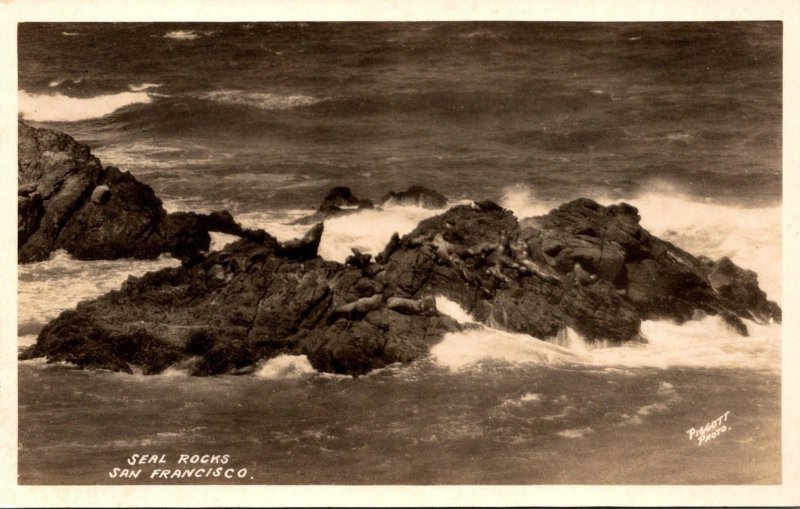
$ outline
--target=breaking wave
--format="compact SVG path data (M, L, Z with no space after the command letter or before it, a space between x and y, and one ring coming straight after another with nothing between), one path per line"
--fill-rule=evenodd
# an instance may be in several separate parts
M374 209L365 210L349 215L333 218L325 221L325 226L319 250L320 256L328 260L344 262L351 253L351 248L358 248L361 252L377 255L384 249L394 233L404 235L414 230L420 221L444 212L438 209L429 209L413 206L394 206L390 205L382 210Z
M641 329L648 340L647 344L634 343L618 346L588 343L574 330L567 328L555 343L538 339L526 334L508 332L481 325L472 326L464 331L446 334L441 342L432 348L431 357L438 365L453 370L479 367L486 361L502 362L511 365L542 364L568 365L575 364L606 368L652 368L663 369L679 367L744 369L775 372L780 371L781 327L777 325L760 325L748 321L751 337L742 337L728 327L717 317L708 317L679 325L668 321L643 321ZM459 305L439 295L436 300L439 311L462 323L469 323L471 318Z
M130 276L137 277L151 271L180 265L179 260L163 255L155 260L134 260L130 259L87 261L76 260L61 249L52 255L50 259L42 262L18 265L18 326L22 333L35 333L44 324L53 319L63 310L73 308L80 301L97 297L117 288Z
M24 90L18 92L19 111L23 118L27 120L41 122L74 122L103 117L129 105L151 103L153 99L145 92L124 92L87 98L70 97L59 93L51 94L31 94Z
M624 200L639 209L642 226L655 235L695 255L704 255L714 259L726 256L742 267L753 270L758 274L759 284L771 300L781 303L781 261L782 253L781 206L754 208L743 208L715 203L694 200L669 185L662 183L654 183L649 190L630 197L594 197L602 205L610 205ZM501 205L510 210L519 218L543 215L557 205L539 198L530 189L514 187L508 190L501 201Z
M298 378L317 373L311 365L308 359L305 355L289 355L283 354L265 361L255 372L255 377L266 379L275 379Z

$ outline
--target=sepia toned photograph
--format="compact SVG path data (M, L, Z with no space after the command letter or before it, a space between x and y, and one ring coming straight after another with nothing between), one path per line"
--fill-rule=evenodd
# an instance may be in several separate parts
M782 485L782 267L783 21L583 22L547 21L284 22L22 22L17 24L17 484L22 485L399 485L403 486L506 485Z

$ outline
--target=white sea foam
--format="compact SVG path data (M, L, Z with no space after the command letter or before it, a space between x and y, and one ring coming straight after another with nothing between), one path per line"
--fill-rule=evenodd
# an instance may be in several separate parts
M209 251L219 251L225 248L225 246L238 240L241 238L235 235L218 232L211 231L209 233L211 240Z
M286 355L284 354L270 359L263 363L256 371L255 376L266 379L274 379L297 378L302 377L316 373L316 372L305 355Z
M18 336L18 349L23 349L32 346L36 342L37 336L36 334L24 334Z
M18 92L19 111L26 120L45 122L49 121L58 122L73 122L106 116L126 106L150 103L152 100L148 94L143 92L125 92L88 98L81 98L71 97L58 93L48 95L44 94L31 94L24 90Z
M510 333L484 326L445 335L442 341L431 350L431 358L439 365L456 371L478 365L487 360L500 361L515 365L532 364L576 364L602 367L643 368L702 367L750 369L769 371L780 371L781 326L775 325L761 325L747 322L752 336L742 337L728 327L716 316L680 324L663 321L646 321L642 323L642 333L650 340L648 344L633 343L620 346L587 343L578 333L567 327L557 343L544 341L525 334ZM469 315L456 304L443 297L437 297L437 309L462 323ZM659 390L668 392L671 387L661 386Z
M188 30L173 30L164 34L163 37L168 39L177 40L182 40L186 41L191 40L195 40L205 35L209 35L209 32L204 32Z
M165 256L150 261L126 259L116 260L84 261L75 260L64 251L58 251L44 262L18 265L18 321L19 325L30 324L41 324L53 319L63 310L72 308L82 300L97 297L119 287L130 275L140 276L147 272L180 265L178 260Z
M486 360L499 361L511 364L552 364L575 360L576 354L568 349L553 343L537 339L525 334L512 333L484 326L446 334L441 342L431 348L431 358L439 365L454 370L460 370L477 365ZM442 296L437 296L436 300L439 311L463 323L470 320L468 313L457 304Z
M238 90L224 89L209 92L199 95L199 98L227 104L256 107L267 110L282 110L311 105L321 101L321 99L306 95L300 94L282 94L266 92L257 92Z
M595 431L590 427L586 427L579 429L569 429L556 433L558 435L565 438L572 438L576 439L578 438L582 438L589 434L593 433Z
M693 199L671 184L660 182L652 182L647 191L628 197L595 197L600 204L609 205L625 201L638 208L642 226L655 235L695 255L704 255L716 259L726 255L743 268L754 270L759 275L759 283L771 299L781 303L781 217L782 211L780 206L756 208L741 208ZM500 204L513 211L518 218L544 215L559 204L539 199L530 189L518 186L508 189Z
M554 202L538 199L532 190L526 186L515 186L507 189L500 201L500 205L507 209L512 211L518 219L543 215L547 213L558 205Z
M625 200L639 208L642 226L655 235L676 245L695 255L703 255L716 259L725 255L744 268L753 270L759 275L759 283L771 299L781 303L781 262L782 252L781 207L740 208L711 203L702 203L674 194L663 192L650 192ZM604 204L609 204L620 200L599 200Z
M49 87L57 87L63 83L70 82L74 84L82 83L83 79L83 78L78 77L80 78L70 79L69 78L63 79L53 80L49 83Z
M438 296L435 298L436 306L439 312L452 318L461 324L472 323L476 322L471 315L466 312L459 304L443 296Z
M528 392L516 398L512 398L504 399L502 403L501 402L501 407L521 407L524 405L539 403L545 399L544 395L536 393Z
M314 225L302 224L291 224L296 220L309 215L312 211L300 209L293 209L289 210L284 210L268 212L251 212L239 214L235 216L237 221L245 227L255 229L262 229L274 236L278 241L285 241L303 237L304 235Z
M163 84L149 83L142 83L140 84L129 84L128 87L131 91L135 92L139 92L150 89L155 88L160 88Z
M615 347L586 348L585 360L596 365L613 365L629 367L651 367L658 368L681 367L712 367L750 369L773 371L780 371L781 326L775 325L762 325L746 322L751 334L749 338L740 336L728 327L717 317L707 317L701 320L690 321L680 325L665 321L646 321L642 323L642 331L649 341L647 345L626 345Z
M319 251L320 256L328 260L344 262L351 253L351 248L358 248L361 252L377 255L384 249L393 234L397 233L402 236L414 230L421 220L444 212L438 209L430 209L414 206L403 206L389 205L381 210L375 209L364 210L348 215L326 220Z

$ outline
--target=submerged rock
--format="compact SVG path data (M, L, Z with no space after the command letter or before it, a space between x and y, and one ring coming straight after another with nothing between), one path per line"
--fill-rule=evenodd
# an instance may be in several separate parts
M356 252L348 264L326 261L316 256L322 225L315 226L302 240L280 243L268 235L246 237L183 267L166 269L129 280L119 289L62 314L45 328L24 356L45 356L51 360L68 360L84 367L101 367L126 371L131 364L141 363L145 372L158 372L168 360L186 362L196 376L242 371L258 361L285 353L306 355L316 370L356 375L397 362L409 362L426 355L445 333L462 330L462 326L436 309L434 298L440 295L458 303L476 320L493 327L551 340L570 327L589 340L614 342L641 341L641 320L659 318L683 321L699 313L716 314L741 334L748 333L743 319L780 320L780 308L759 290L755 276L725 259L715 262L696 258L641 228L637 209L625 203L605 207L585 198L566 203L544 216L521 220L491 201L458 206L421 222L414 231L402 237L396 235L374 260ZM129 340L131 348L120 347Z
M129 173L114 167L103 168L99 160L93 156L88 148L67 135L46 129L36 129L19 121L18 168L18 259L21 263L45 260L57 249L63 249L78 259L154 258L163 253L170 253L184 260L196 258L210 246L209 230L251 237L259 233L242 229L227 212L207 215L188 213L167 214L160 200L150 187L140 182Z

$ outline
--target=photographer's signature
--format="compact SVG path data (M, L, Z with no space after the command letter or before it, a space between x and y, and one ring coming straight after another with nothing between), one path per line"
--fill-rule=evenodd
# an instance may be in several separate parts
M726 411L725 413L712 421L699 428L695 428L693 427L686 431L690 440L698 439L698 447L710 441L731 430L730 426L723 423L727 423L730 411Z

